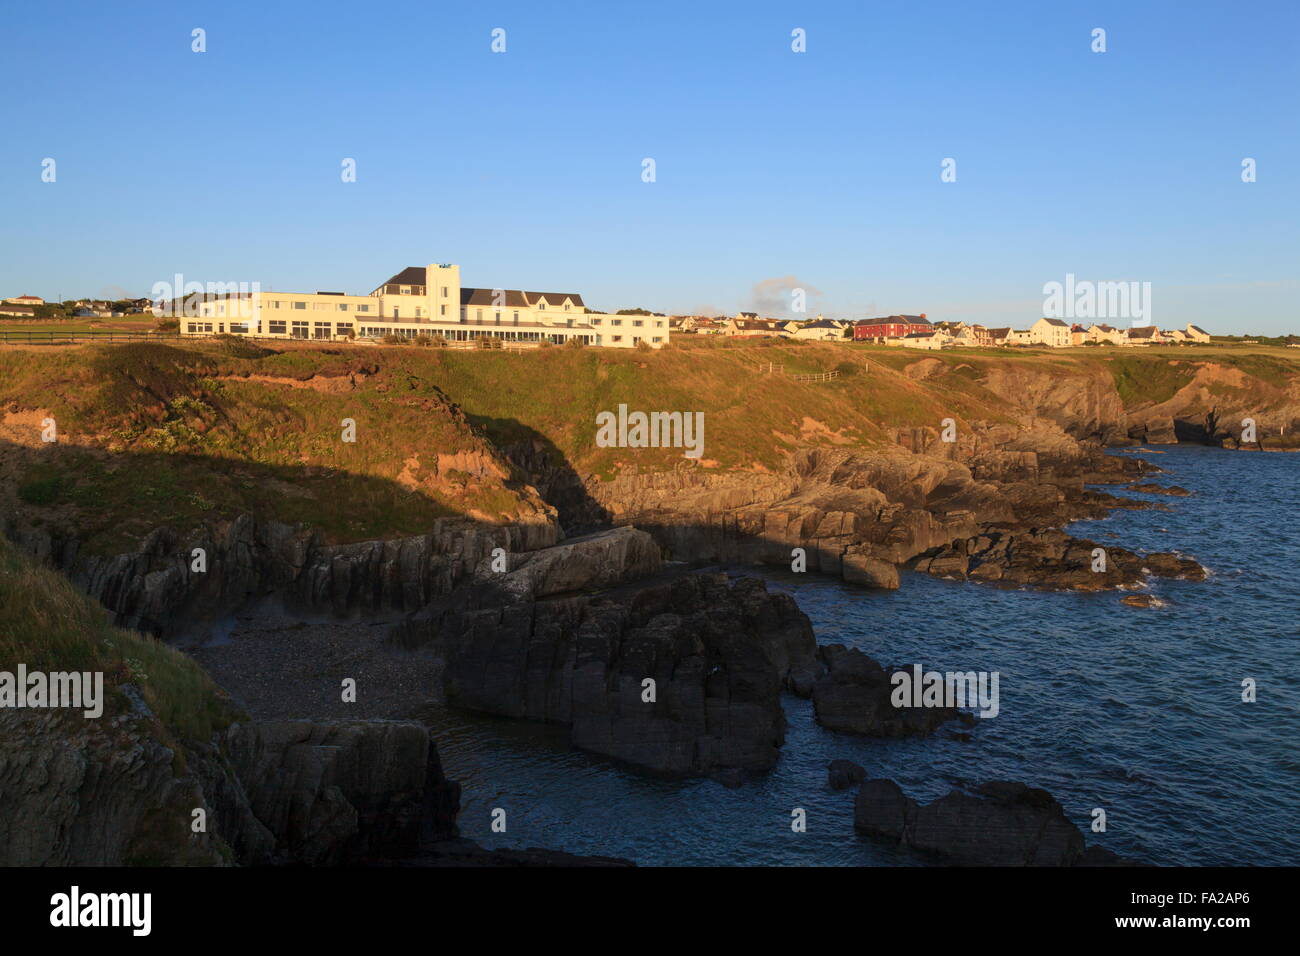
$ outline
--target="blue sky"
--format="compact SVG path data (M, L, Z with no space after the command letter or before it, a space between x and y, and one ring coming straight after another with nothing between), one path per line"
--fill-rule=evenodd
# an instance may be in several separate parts
M0 16L4 66L0 155L0 295L85 296L121 289L139 296L178 272L195 281L259 281L265 289L365 293L405 265L457 261L466 285L581 292L593 308L645 307L673 312L783 309L792 284L809 290L809 312L848 317L904 312L1023 327L1042 313L1044 283L1066 278L1150 281L1155 325L1199 324L1215 332L1300 332L1300 2L634 4L114 3L89 3L7 4ZM1257 160L1258 182L1241 182L1242 158ZM1106 29L1107 52L1090 52L1093 28ZM491 53L491 30L506 29L506 53ZM44 157L57 160L57 182L40 181ZM191 52L193 28L206 29L207 53ZM957 182L940 182L940 163L956 159ZM791 52L793 28L807 31L807 53ZM357 182L341 182L342 159L356 159ZM655 159L656 182L641 181L643 158Z

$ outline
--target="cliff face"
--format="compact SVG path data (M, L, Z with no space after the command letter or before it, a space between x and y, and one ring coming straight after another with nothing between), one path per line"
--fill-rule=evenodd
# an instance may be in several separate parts
M428 731L418 724L376 721L236 723L204 746L183 747L169 742L149 713L137 713L102 721L47 711L0 711L0 865L116 866L125 865L338 864L417 854L425 843L454 838L460 787L444 778Z
M146 538L138 551L108 557L79 555L79 539L43 530L13 530L10 537L39 560L48 561L69 576L77 586L114 613L118 625L157 635L173 635L188 622L200 622L219 617L260 598L274 594L293 610L336 613L417 610L461 583L499 547L509 552L529 551L555 544L560 532L555 522L482 526L463 521L437 521L429 534L404 538L325 546L316 530L243 516L183 540L169 528L160 528ZM206 570L194 571L194 548L205 550Z

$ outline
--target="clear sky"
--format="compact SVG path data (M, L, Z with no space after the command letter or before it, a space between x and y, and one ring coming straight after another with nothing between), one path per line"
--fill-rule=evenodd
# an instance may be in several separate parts
M0 295L147 295L158 280L259 281L264 289L366 293L403 266L459 262L465 285L582 292L591 308L788 314L790 286L808 289L808 312L851 318L899 312L1023 327L1042 313L1044 283L1078 279L1151 282L1153 323L1168 327L1194 322L1214 332L1300 332L1300 2L1164 2L611 3L7 2L0 11L4 83L0 98ZM940 182L943 159L956 159L956 182ZM1257 182L1242 183L1242 160L1257 161ZM207 52L191 52L193 28L205 29ZM492 29L505 29L506 53L492 53ZM806 30L806 53L791 52L793 29ZM341 181L343 159L355 159L357 182ZM1096 27L1106 29L1106 53L1091 52ZM56 160L56 182L41 182L45 157ZM655 160L655 182L642 182L643 158Z

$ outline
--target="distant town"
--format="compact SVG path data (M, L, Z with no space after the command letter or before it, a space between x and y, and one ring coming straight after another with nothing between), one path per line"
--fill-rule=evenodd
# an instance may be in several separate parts
M216 284L215 290L193 291L189 285L173 294L165 282L154 287L169 290L158 298L88 299L48 302L38 296L20 295L2 300L0 318L40 321L127 319L137 316L157 317L159 330L190 336L230 334L262 338L334 341L359 340L429 344L535 347L568 344L599 347L656 349L668 344L673 335L788 339L804 341L869 343L925 350L971 347L1017 347L1143 346L1211 342L1209 331L1191 323L1177 329L1138 324L1122 328L1099 322L1084 324L1046 316L1021 329L930 319L925 313L847 320L818 315L808 319L783 319L742 311L733 316L673 315L636 308L607 313L588 308L580 294L461 286L459 265L435 264L403 268L363 296L331 292L294 293L261 291L257 285Z

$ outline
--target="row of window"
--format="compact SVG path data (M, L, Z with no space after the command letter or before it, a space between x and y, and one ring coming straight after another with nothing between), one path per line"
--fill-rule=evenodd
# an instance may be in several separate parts
M632 327L643 327L645 322L641 319L632 319ZM624 321L620 318L612 318L609 325L616 326L621 326ZM590 320L592 325L601 325L604 321L599 317L592 317ZM663 320L656 320L654 324L655 328L663 328L664 324Z

